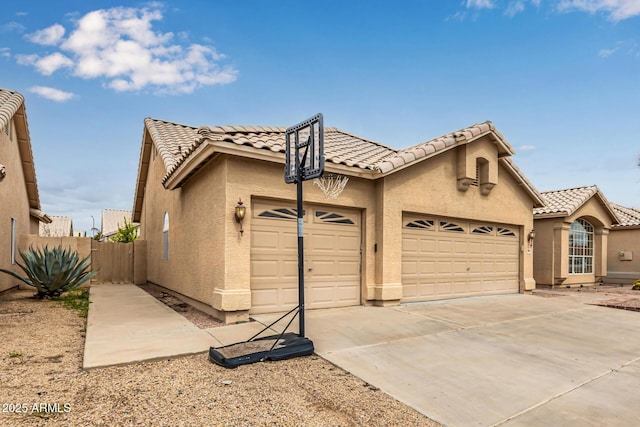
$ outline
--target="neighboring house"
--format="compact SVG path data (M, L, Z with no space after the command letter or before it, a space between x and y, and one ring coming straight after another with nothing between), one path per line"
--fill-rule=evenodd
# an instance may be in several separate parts
M14 263L17 257L18 241L19 236L29 234L37 234L40 221L48 223L52 220L41 211L33 157L23 96L16 92L0 88L0 267L20 271ZM15 280L6 274L0 274L0 292L16 285Z
M50 215L51 221L50 223L40 223L39 230L39 235L42 237L67 237L74 236L72 218L67 216L62 216Z
M103 209L102 214L101 224L102 236L101 240L107 240L118 232L118 229L124 227L126 221L131 222L131 210Z
M523 250L533 226L533 208L544 205L541 196L510 159L515 151L489 121L399 151L334 128L325 128L326 172L350 177L345 189L336 200L326 199L312 180L304 183L305 219L306 307L311 309L369 304L382 305L470 296L525 292L534 288L532 253ZM297 306L296 186L284 184L285 128L226 126L196 128L149 118L145 120L132 219L141 224L141 238L147 242L147 280L184 295L227 322L247 319L248 314L282 311ZM243 225L236 222L233 213L240 199L247 209Z
M595 185L541 193L545 201L545 206L534 209L535 229L534 276L537 285L546 287L592 285L600 282L607 274L607 252L609 231L619 220L611 205Z
M640 278L640 209L623 207L612 203L613 208L621 222L613 226L609 235L608 253L607 260L608 264L607 275L605 279L607 283L629 284Z

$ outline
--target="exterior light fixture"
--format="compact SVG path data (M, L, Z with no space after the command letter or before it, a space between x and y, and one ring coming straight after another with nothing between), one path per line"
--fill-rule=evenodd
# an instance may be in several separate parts
M243 233L243 227L242 229L244 219L246 214L246 208L243 204L242 200L240 198L237 205L236 205L234 214L236 222L240 225L240 234L242 237Z
M532 229L529 233L528 236L528 240L530 247L533 243L536 235L535 230Z

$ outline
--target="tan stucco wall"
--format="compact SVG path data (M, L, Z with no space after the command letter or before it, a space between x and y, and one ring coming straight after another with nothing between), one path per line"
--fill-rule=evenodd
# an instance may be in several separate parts
M228 322L245 319L251 304L250 269L251 224L253 201L271 199L295 203L297 186L284 184L282 164L219 154L192 176L181 189L168 191L160 183L165 170L159 155L150 164L141 216L141 238L147 241L147 276L148 280L211 307L214 314ZM459 191L457 187L458 152L452 150L375 181L352 176L338 200L328 200L311 180L304 183L304 200L306 204L320 204L358 209L362 216L362 245L361 302L378 304L397 303L402 296L401 269L402 259L402 212L424 213L518 226L522 240L533 227L532 200L504 167L498 165L496 145L488 140L473 143L466 152L472 158L475 171L475 157L482 157L491 160L490 178L497 183L488 196L480 195L480 188L471 186L466 192ZM520 290L533 289L533 258L522 245L520 281ZM165 210L170 213L169 260L162 260L162 224ZM234 209L240 198L247 208L242 237L234 217Z
M606 283L621 283L628 284L640 279L640 228L613 228L609 234L607 254L607 275L605 279ZM620 252L630 252L632 259L623 261Z
M17 272L22 272L16 265L12 266L10 262L11 226L11 218L16 218L16 240L22 235L29 234L33 228L32 221L30 216L27 192L15 132L15 126L11 125L12 137L7 136L4 129L0 129L0 164L5 164L7 175L0 183L0 268L12 269ZM0 273L0 292L20 283L8 275ZM16 251L16 260L21 260Z
M607 273L607 252L609 233L612 223L611 215L602 205L597 197L593 197L569 217L536 219L535 224L536 235L534 257L534 277L538 285L545 286L591 285L599 281ZM568 248L570 227L573 222L581 218L586 220L594 226L594 274L569 274L569 253Z
M475 170L475 158L482 157L494 163L490 168L495 169L497 174L492 177L497 183L488 195L481 195L479 187L471 186L465 191L459 191L457 187L457 165L461 164L457 158L458 154L452 150L384 178L384 192L380 191L383 200L377 213L378 219L383 222L382 238L385 245L379 245L379 251L376 260L377 269L375 295L383 292L377 288L386 289L397 298L402 297L401 274L402 233L401 232L403 212L422 213L450 217L515 225L519 227L521 239L533 228L533 202L524 192L520 186L502 166L496 167L497 151L495 144L487 140L475 142L465 151L471 159ZM533 278L533 258L522 245L521 257L520 290L527 290L536 287Z

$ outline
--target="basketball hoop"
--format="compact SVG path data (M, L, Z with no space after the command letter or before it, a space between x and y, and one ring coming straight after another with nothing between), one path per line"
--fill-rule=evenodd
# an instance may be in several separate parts
M314 184L318 186L323 193L326 199L337 199L338 197L344 189L349 179L347 175L330 174L326 174L313 180Z

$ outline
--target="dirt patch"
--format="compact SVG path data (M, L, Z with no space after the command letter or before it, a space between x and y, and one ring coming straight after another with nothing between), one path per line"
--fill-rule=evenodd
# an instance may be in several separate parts
M176 297L165 292L161 287L151 284L136 285L144 290L158 300L183 316L201 329L213 328L215 327L224 326L224 323L219 320Z
M172 426L214 425L219 426L385 426L392 425L415 426L439 426L434 422L376 388L314 355L276 362L266 362L226 369L209 362L205 354L180 358L83 371L81 367L84 345L85 320L58 302L32 299L33 291L13 291L0 295L0 308L14 315L0 316L0 395L0 426Z
M538 292L534 293L539 296L548 297L579 295L594 296L594 301L587 302L589 304L612 308L634 311L640 311L640 291L631 289L633 285L610 284L585 287L559 288L547 291Z

